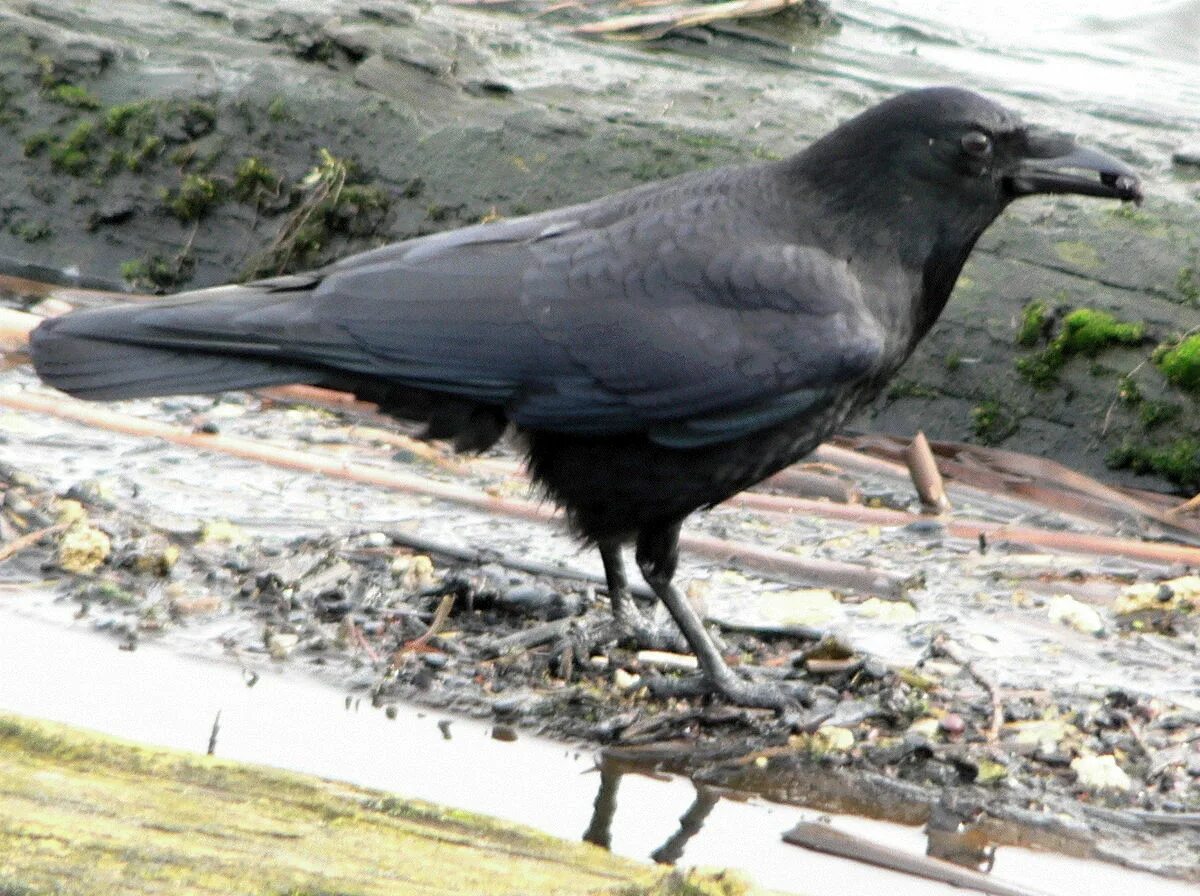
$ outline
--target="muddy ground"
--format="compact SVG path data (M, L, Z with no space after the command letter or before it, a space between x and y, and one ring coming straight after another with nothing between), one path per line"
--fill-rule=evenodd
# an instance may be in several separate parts
M1051 533L1130 532L1131 523L1096 525L1046 507L952 486L953 517L883 525L734 504L695 518L689 533L774 548L802 560L842 562L860 571L853 584L830 587L747 560L732 563L686 555L680 578L717 627L734 662L804 687L804 707L794 720L677 694L688 683L687 657L647 655L614 640L594 552L578 549L558 521L541 522L141 438L9 409L0 414L4 542L47 526L59 527L29 541L0 568L2 594L29 609L64 600L126 650L149 638L190 652L229 654L253 673L276 664L311 671L383 709L398 700L489 718L497 724L602 745L615 760L650 764L784 800L916 822L941 805L957 820L981 812L985 841L1050 846L1190 878L1199 866L1195 825L1200 806L1200 664L1197 660L1200 581L1171 559L1084 556L952 535L949 521L979 520L1036 526ZM116 411L220 439L239 437L357 469L388 471L399 457L419 480L513 502L530 495L511 447L470 463L412 446L359 415L236 396L123 403ZM822 468L846 489L850 507L920 510L905 477ZM45 392L23 371L11 371L5 395L34 397ZM984 862L986 846L967 849L967 864ZM430 636L440 606L449 611Z
M608 639L596 561L559 528L184 449L8 409L0 415L4 541L65 519L64 528L25 548L1 567L5 592L67 599L127 648L148 637L224 649L250 667L277 662L313 670L380 704L407 699L595 743L723 784L919 821L941 800L965 819L980 807L988 840L1038 842L1195 879L1200 788L1197 616L1186 585L1168 586L1157 613L1117 612L1129 587L1177 581L1189 571L1178 565L980 545L951 536L936 519L891 528L729 506L698 519L692 529L811 557L863 564L908 588L821 588L744 565L686 558L682 576L720 624L731 656L809 687L799 730L770 714L657 695L681 673ZM787 153L886 92L813 80L810 92L762 80L764 61L798 80L804 71L769 42L749 60L744 35L650 49L583 41L518 15L382 3L265 13L255 5L214 0L160 5L148 22L139 3L11 4L0 10L0 123L0 251L10 272L166 290L315 264L380 242L559 204L694 167ZM1080 201L1037 202L1012 209L979 246L943 319L884 399L854 422L861 429L1002 444L1116 481L1184 492L1200 487L1199 404L1147 359L1196 324L1197 207L1153 196L1141 210ZM528 487L503 465L457 468L362 429L356 417L236 396L126 403L123 412L383 467L399 461L426 477L520 497ZM1077 308L1097 309L1145 326L1139 339L1075 357L1034 384L1016 361L1042 358ZM970 496L956 501L956 514L1086 532L1098 528L1047 509L993 503ZM907 482L852 473L865 502L916 510ZM39 394L25 368L0 373L5 394ZM420 641L448 594L455 601L438 635ZM1025 346L1016 342L1036 302L1047 310ZM1157 473L1109 469L1121 449ZM5 304L36 309L40 299L16 293Z

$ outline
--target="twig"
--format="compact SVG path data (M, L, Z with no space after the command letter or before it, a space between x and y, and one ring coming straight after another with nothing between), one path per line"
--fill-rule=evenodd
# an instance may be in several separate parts
M1200 492L1197 495L1177 506L1167 510L1166 515L1170 517L1177 516L1200 510Z
M215 754L220 728L221 710L218 710L214 719L210 732L206 753L210 756L216 755Z
M905 459L915 487L922 504L926 509L938 513L949 511L952 507L946 495L941 475L927 440L923 432L919 431L905 450Z
M501 638L484 647L483 652L484 657L501 657L526 650L565 638L575 621L571 618L566 618L537 625Z
M378 663L380 659L379 655L368 642L357 624L350 622L348 626L348 630L353 641L365 652L372 663Z
M598 586L599 590L607 592L607 583L605 575L544 562L486 549L479 549L455 545L434 539L401 531L393 530L388 532L389 538L396 544L409 549L473 564L495 563L503 567L542 577L585 583ZM646 585L630 585L633 595L644 598L654 598L653 592Z
M674 30L685 29L723 20L771 15L795 5L802 0L731 0L727 2L688 6L665 12L645 13L616 16L602 21L580 25L574 30L586 34L610 34L622 32L639 31L642 39L656 39Z
M421 649L427 645L438 633L443 627L451 611L456 600L456 595L453 591L442 596L431 622L426 631L416 638L405 643L397 650L397 654Z
M782 836L786 843L889 869L913 876L936 881L997 896L1034 896L1038 891L996 880L976 870L965 868L944 860L915 854L874 842L863 837L840 830L828 824L802 821Z
M31 532L17 538L5 545L0 546L0 563L4 562L27 548L32 546L48 535L55 534L68 528L70 524L63 521Z
M947 657L964 669L988 694L991 704L991 718L987 732L988 742L993 743L998 740L1003 721L1004 712L1000 686L980 671L972 660L968 658L962 648L949 638L946 633L940 632L933 638L931 652Z

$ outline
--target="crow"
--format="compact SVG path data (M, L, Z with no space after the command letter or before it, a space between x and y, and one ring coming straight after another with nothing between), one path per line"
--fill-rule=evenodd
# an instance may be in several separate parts
M1065 193L1141 201L1139 179L1126 164L1065 135L1026 124L1003 106L965 89L938 87L901 93L858 115L786 160L691 173L572 206L398 242L301 274L182 293L162 301L80 311L42 322L32 335L32 360L43 381L77 397L104 400L306 383L350 391L396 417L425 422L425 435L473 452L490 447L511 426L522 439L532 477L566 512L575 532L601 553L614 616L624 632L652 641L657 631L631 602L621 550L632 541L641 575L669 612L698 660L704 689L744 706L791 706L785 686L747 678L730 669L690 602L673 585L681 523L694 511L716 505L806 455L886 384L937 320L977 239L1012 199L1035 194Z

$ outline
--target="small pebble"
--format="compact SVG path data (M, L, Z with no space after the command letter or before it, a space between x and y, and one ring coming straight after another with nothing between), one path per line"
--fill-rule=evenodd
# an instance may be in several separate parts
M626 691L630 691L638 687L641 683L641 678L633 674L622 668L618 668L614 671L613 680L614 684L619 690Z
M1114 755L1100 755L1098 756L1082 756L1071 761L1070 766L1075 773L1079 784L1085 788L1097 790L1117 790L1126 791L1131 788L1132 782L1128 775L1117 765Z
M966 728L965 722L961 715L951 712L943 716L939 721L939 729L950 736L955 737L962 735Z
M698 667L698 662L695 656L655 650L642 650L637 653L636 657L639 664L665 670L682 671L695 671Z

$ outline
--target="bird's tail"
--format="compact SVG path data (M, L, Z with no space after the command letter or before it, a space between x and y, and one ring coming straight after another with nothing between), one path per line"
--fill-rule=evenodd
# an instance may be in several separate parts
M288 302L287 290L231 286L187 293L165 302L132 304L78 311L42 322L31 334L31 356L37 373L46 383L77 397L100 400L134 398L174 394L197 394L299 382L315 382L321 378L321 368L280 356L279 343L268 333L256 335L252 322L272 318L271 308Z

